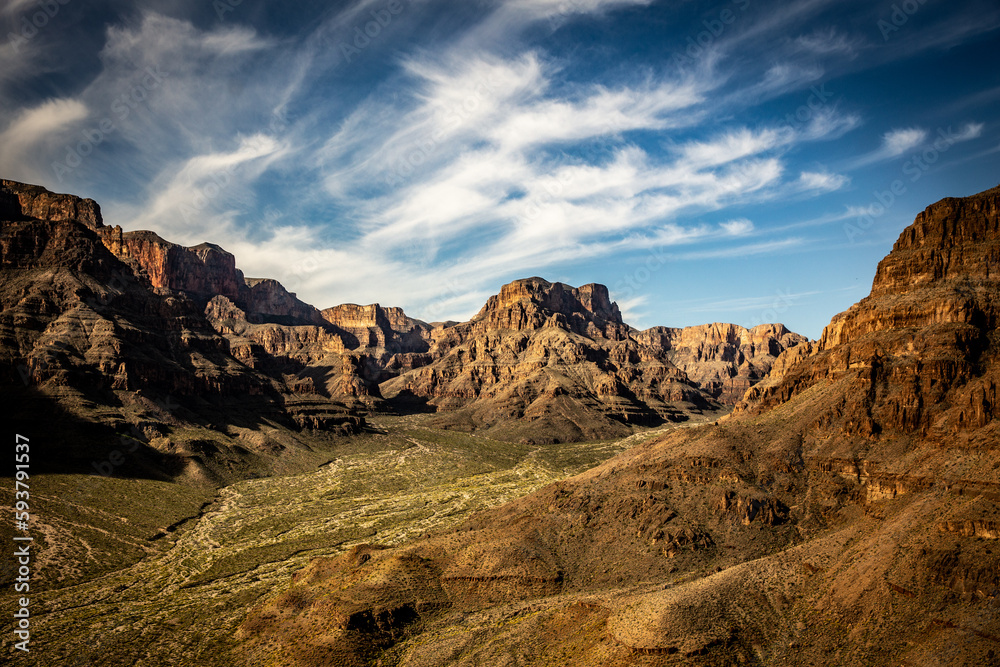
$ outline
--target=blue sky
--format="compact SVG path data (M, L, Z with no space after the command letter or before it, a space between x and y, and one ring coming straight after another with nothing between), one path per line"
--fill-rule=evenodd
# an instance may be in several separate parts
M837 313L867 294L878 261L919 210L942 197L969 195L1000 183L1000 9L995 2L700 1L604 0L375 0L285 3L256 0L7 0L0 5L0 175L101 201L107 223L154 231L186 246L210 240L232 251L247 276L276 278L318 308L346 302L397 305L424 320L467 319L506 281L535 275L574 284L606 283L630 324L641 328L722 321L748 325L777 320L812 338Z

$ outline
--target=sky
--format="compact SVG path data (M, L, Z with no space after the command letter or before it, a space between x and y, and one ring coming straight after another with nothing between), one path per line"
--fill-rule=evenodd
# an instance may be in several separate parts
M945 196L967 196L1000 184L1000 8L995 1L724 0L382 0L274 2L260 0L0 0L0 176L98 200L107 224L150 230L185 246L213 242L233 253L246 276L275 278L317 308L352 302L398 306L423 321L467 320L507 281L534 276L575 285L605 283L629 324L638 328L732 322L746 326L775 321L815 339L833 316L868 294L878 261L920 210Z

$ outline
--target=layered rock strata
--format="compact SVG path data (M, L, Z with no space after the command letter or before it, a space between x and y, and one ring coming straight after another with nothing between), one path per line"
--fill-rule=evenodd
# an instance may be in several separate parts
M363 545L341 558L314 561L285 591L255 608L241 629L245 658L262 662L278 654L290 665L360 665L379 660L408 667L515 663L523 665L820 664L919 664L994 665L1000 640L1000 555L996 529L1000 508L1000 435L995 388L1000 379L1000 282L996 271L1000 238L1000 188L972 197L942 200L919 215L879 266L871 295L833 319L819 343L798 343L777 356L770 376L749 390L732 416L711 425L677 431L634 448L583 474L471 518L460 527L391 548Z
M768 375L777 357L786 350L808 341L804 336L788 331L782 324L762 324L749 329L733 324L713 323L704 325L682 328L656 327L632 334L636 340L652 347L662 349L670 361L683 370L698 387L724 404L735 405L747 390Z

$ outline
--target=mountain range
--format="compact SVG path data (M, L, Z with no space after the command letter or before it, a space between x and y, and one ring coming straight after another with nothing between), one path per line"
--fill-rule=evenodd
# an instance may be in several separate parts
M870 295L833 319L820 340L796 345L780 355L766 378L748 389L730 416L636 446L589 471L468 519L460 526L393 548L363 544L336 558L318 559L295 576L286 590L257 606L241 628L248 661L286 656L286 664L391 665L792 665L997 665L1000 642L1000 458L997 389L1000 378L1000 187L971 197L943 199L917 216L878 267Z
M724 414L746 389L762 379L783 350L807 342L778 323L748 329L730 324L638 331L626 325L603 285L568 286L533 277L506 285L468 322L428 323L408 317L400 308L346 304L320 310L299 300L274 280L244 277L233 255L210 242L184 248L152 233L105 225L97 202L5 180L0 182L3 341L0 350L9 376L30 385L32 393L86 423L136 435L153 455L169 454L185 476L217 482L275 470L295 459L291 452L309 447L297 435L304 430L325 435L357 433L369 411L437 411L436 426L487 432L501 438L544 443L625 436L635 428ZM202 456L204 448L225 452L225 456Z
M282 538L299 529L266 515L267 544L252 546L270 559L305 559L263 595L247 593L264 566L206 557L210 573L156 592L158 606L206 581L243 605L226 620L227 652L200 664L421 667L491 665L990 665L1000 663L1000 403L1000 188L934 203L920 213L878 265L869 296L835 317L814 342L773 323L748 329L730 324L637 330L627 325L603 285L571 286L534 277L507 283L467 322L422 322L393 307L345 304L321 310L304 303L273 280L245 278L232 255L210 243L184 248L150 233L105 225L94 201L0 180L0 361L8 377L3 394L18 423L31 422L34 474L60 480L104 466L116 480L154 480L158 499L185 489L221 489L211 516L201 512L189 532L209 552L225 549L198 520L231 516L254 527L249 513L225 514L270 479L287 480L295 501L314 506L344 496L349 443L391 437L371 425L391 416L408 448L369 457L387 470L385 488L402 488L420 533L392 529L390 539L367 541L360 529L314 558L311 549L340 524ZM523 451L527 461L569 443L634 442L595 466L448 522L428 500L413 500L406 459L427 454L409 418L418 416L443 453L471 447L469 457L444 459L476 470L477 457ZM88 521L106 534L134 530L100 505L70 507L58 545ZM134 621L114 616L123 586L90 594L118 632ZM180 520L142 542L144 562L154 565L156 541L179 533ZM136 664L134 647L103 654L108 664ZM473 496L471 481L446 489L447 503ZM377 504L373 514L349 514L359 526L397 510ZM164 548L191 569L201 552ZM321 493L307 485L318 465L328 487ZM170 624L198 612L190 604L170 613ZM147 654L147 664L171 664L165 655ZM511 478L535 474L518 463ZM112 455L127 442L130 450L120 462ZM220 600L211 614L229 614Z

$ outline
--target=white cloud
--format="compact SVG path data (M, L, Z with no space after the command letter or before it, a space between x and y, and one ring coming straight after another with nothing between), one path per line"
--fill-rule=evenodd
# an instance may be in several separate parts
M757 132L744 128L723 135L707 142L695 142L685 145L682 150L683 158L692 166L698 168L717 166L773 149L788 143L793 139L794 133L788 130L767 129Z
M808 53L822 55L840 55L850 57L854 55L859 47L859 41L848 37L832 27L823 30L818 30L806 35L800 36L794 40L795 47Z
M38 182L46 178L44 155L58 145L58 141L64 137L66 130L73 128L89 114L86 105L75 99L55 99L23 111L14 118L0 136L0 164L6 177Z
M745 235L754 230L754 225L751 221L743 218L720 223L720 226L728 236L740 236Z
M967 123L957 134L952 137L956 142L966 141L978 138L981 136L984 125L983 123Z
M234 214L229 207L234 200L249 197L248 187L270 163L282 156L286 148L269 136L257 135L242 139L232 151L207 153L192 157L170 169L165 168L153 188L154 196L130 212L129 228L148 228L158 232L172 241L187 245L218 238L223 241L239 238L238 232L229 228Z
M884 134L882 140L882 145L879 151L880 159L885 159L898 156L920 145L927 138L927 131L919 128L907 128L905 129L895 129Z
M799 238L790 238L781 240L758 243L713 250L685 252L671 258L679 260L694 260L738 258L768 254L800 247L806 244L806 240Z
M649 4L649 0L514 0L486 9L484 18L432 52L416 50L395 58L396 71L341 113L337 94L310 108L281 132L267 128L270 111L303 102L295 95L323 73L310 71L338 42L320 40L339 23L354 25L374 4L361 0L331 16L302 49L292 54L251 30L228 22L203 30L187 22L146 12L133 23L110 28L100 58L103 70L74 100L94 119L109 115L111 102L130 92L148 67L160 67L165 79L117 125L112 140L131 155L126 166L94 156L90 171L119 172L145 187L145 198L106 205L108 216L130 228L151 227L168 239L191 245L209 239L235 253L248 275L275 277L316 306L383 300L387 294L406 294L404 306L425 319L462 318L474 312L502 278L546 272L562 263L607 259L617 253L683 247L677 258L691 260L785 252L803 243L800 239L755 239L769 233L742 216L741 205L829 191L847 183L844 176L789 168L788 157L800 143L837 137L859 125L859 117L823 107L803 126L746 127L733 112L804 86L823 74L820 68L788 59L756 72L749 83L728 77L708 55L696 76L650 70L581 81L565 75L565 63L518 42L525 28L549 19L553 28L578 16ZM245 217L255 206L259 180L265 172L281 177L290 205L263 226L250 230ZM703 222L703 213L725 222Z
M817 111L813 112L802 132L802 139L807 140L835 140L861 125L861 118L855 114L842 114L832 109L822 108Z
M651 4L652 0L504 0L499 11L493 20L498 23L525 23L546 20L554 27L578 15L587 14L597 14L616 9L631 6L645 6Z
M34 0L7 0L4 7L0 8L0 13L5 14L14 14L25 10Z
M817 190L827 192L838 190L846 185L851 180L847 177L840 174L833 174L826 172L804 172L800 173L799 184L803 190Z
M860 156L849 163L849 168L857 168L896 158L921 145L928 138L928 133L925 129L913 127L914 128L899 128L893 129L883 134L879 148Z

